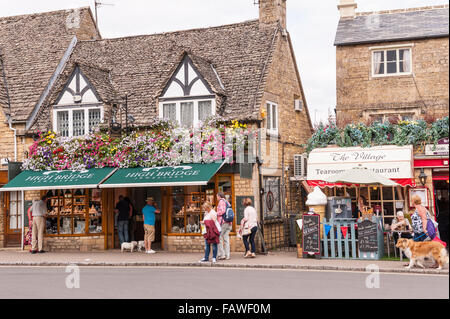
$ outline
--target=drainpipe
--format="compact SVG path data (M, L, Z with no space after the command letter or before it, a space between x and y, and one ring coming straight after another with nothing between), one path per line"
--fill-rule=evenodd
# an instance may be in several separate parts
M9 127L14 133L14 161L17 162L17 132L16 134L17 129L13 128L12 125L12 120L10 116L8 114L8 119Z
M258 174L259 191L260 213L260 228L262 239L262 253L267 254L264 241L264 223L263 204L262 177L261 168L262 164L261 157L261 135L260 135L258 141L258 152L257 156ZM258 132L261 134L261 122L263 121L257 121Z

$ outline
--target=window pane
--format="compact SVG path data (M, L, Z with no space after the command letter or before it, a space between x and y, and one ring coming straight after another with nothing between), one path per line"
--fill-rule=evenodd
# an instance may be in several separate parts
M272 125L272 129L276 130L278 128L277 117L277 105L272 105L272 110L273 108L272 115L272 120L273 118Z
M388 62L392 61L396 61L397 59L397 51L395 50L388 50L387 53L387 60Z
M383 186L382 188L383 196L383 200L393 200L393 187L387 187Z
M204 121L204 120L212 115L212 105L211 101L199 101L198 104L198 111L199 119L200 121Z
M89 112L89 132L93 131L98 125L100 123L101 119L101 114L100 109L90 109Z
M175 121L176 121L176 105L175 103L172 103L168 104L163 104L163 118L168 120Z
M397 71L397 63L395 62L388 62L387 65L387 73L396 73Z
M193 102L183 102L185 103L181 103L181 125L184 126L192 126L193 124Z
M84 110L77 110L73 111L73 136L77 136L84 135L85 133L85 127Z
M399 50L400 58L399 66L400 70L400 72L410 72L411 70L410 51L410 49L402 49L404 50Z
M380 51L378 52L374 52L373 57L373 66L374 74L383 74L384 72L384 51Z
M265 190L264 199L264 218L268 218L266 219L281 217L281 213L280 190L280 177L264 177L264 192Z
M56 127L57 132L59 132L61 136L66 137L70 136L69 135L69 116L68 111L61 111L57 112L57 129Z

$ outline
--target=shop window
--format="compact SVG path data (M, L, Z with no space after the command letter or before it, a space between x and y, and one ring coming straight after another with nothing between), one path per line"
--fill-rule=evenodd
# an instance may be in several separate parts
M9 205L9 222L8 226L9 230L16 230L21 229L22 225L22 215L20 211L21 205L20 193L18 192L10 192Z
M264 177L264 192L265 190L264 199L264 219L268 219L281 218L281 209L280 192L281 194L280 185L280 177Z
M209 201L217 211L217 201L216 196L218 192L223 192L232 206L233 204L233 185L231 176L219 176L214 177L211 182L204 186L182 186L172 187L168 198L169 210L169 223L168 232L174 234L201 234L200 221L203 220L204 214L202 205L205 201Z
M82 235L103 233L102 221L101 191L96 189L90 190L79 189L77 190L58 190L50 191L46 194L49 196L49 211L46 217L46 235Z

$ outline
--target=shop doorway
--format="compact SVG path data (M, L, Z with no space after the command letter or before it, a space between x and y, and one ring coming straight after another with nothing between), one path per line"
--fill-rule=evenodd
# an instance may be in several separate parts
M130 230L129 232L131 241L139 241L144 240L144 221L142 213L142 209L146 204L146 199L152 196L157 205L157 208L162 211L162 204L161 187L150 187L148 188L134 188L130 189L129 197L134 207L133 217L130 223ZM161 214L156 214L155 225L155 240L152 244L152 249L162 249Z
M4 197L6 217L6 234L5 239L7 247L20 247L21 243L22 214L20 210L21 206L21 196L20 192L5 192Z
M448 235L449 229L449 188L448 177L447 180L437 180L433 181L436 212L436 220L439 224L438 228L440 233L441 239L446 242L448 248L449 240L449 233Z

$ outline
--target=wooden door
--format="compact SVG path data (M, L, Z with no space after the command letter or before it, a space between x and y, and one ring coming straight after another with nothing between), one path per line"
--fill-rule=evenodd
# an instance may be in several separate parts
M115 247L114 243L115 243L114 207L114 189L102 189L103 208L104 214L103 227L105 231L105 249L114 249Z
M7 247L20 247L21 243L22 220L21 203L21 192L5 192L4 194L5 198L4 198L6 217L6 234L5 238Z

